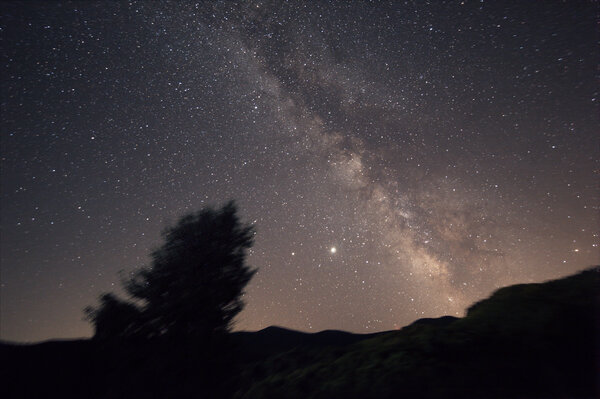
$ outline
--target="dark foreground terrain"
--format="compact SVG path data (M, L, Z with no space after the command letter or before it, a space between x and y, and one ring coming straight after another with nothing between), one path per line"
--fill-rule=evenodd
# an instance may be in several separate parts
M273 326L259 332L235 332L226 343L219 345L203 345L197 342L128 341L107 343L92 340L54 341L30 345L0 344L0 397L7 398L209 398L220 397L253 398L596 398L600 392L600 268L596 267L570 277L544 283L517 285L500 289L489 298L473 305L464 318L446 317L420 320L398 331L361 335L332 330L310 335Z

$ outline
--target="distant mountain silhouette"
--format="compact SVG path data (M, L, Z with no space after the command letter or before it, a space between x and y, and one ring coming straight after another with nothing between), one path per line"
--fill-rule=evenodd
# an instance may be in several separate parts
M563 279L537 284L521 284L500 289L490 297L471 306L464 318L446 317L418 320L401 330L369 334L356 334L332 330L315 333L306 333L273 326L256 332L235 332L230 337L231 353L223 355L220 363L211 358L193 355L180 342L160 341L129 341L116 344L103 344L90 340L52 341L29 345L0 343L0 398L60 397L64 398L189 397L280 398L453 398L598 398L600 346L600 268L596 267Z
M278 353L300 348L311 349L327 347L339 347L348 345L383 334L388 332L383 332L368 334L355 334L343 331L335 330L327 330L315 333L307 333L276 326L271 326L256 332L236 332L232 334L233 340L246 358L261 358Z

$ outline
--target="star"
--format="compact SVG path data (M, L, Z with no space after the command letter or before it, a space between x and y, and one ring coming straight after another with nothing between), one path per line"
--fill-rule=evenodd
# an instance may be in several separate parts
M493 1L482 12L480 2L467 2L449 19L453 2L288 2L276 0L259 4L235 0L166 7L160 2L107 2L100 8L89 2L10 2L3 30L3 131L0 161L0 252L2 256L2 316L0 339L26 341L91 334L90 325L81 322L81 310L109 288L121 269L130 274L148 262L166 227L185 214L236 199L241 218L256 225L256 238L247 262L259 271L247 287L246 305L237 328L254 331L275 324L301 330L333 328L364 332L364 320L376 320L381 331L410 323L416 315L456 314L505 284L560 277L596 263L599 257L597 198L598 157L596 67L595 3L530 2L509 7ZM27 315L42 315L29 324ZM302 279L296 288L287 282Z

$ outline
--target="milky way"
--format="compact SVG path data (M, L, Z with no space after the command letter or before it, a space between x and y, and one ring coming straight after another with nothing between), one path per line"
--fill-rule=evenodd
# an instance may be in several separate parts
M335 328L360 333L398 328L419 318L462 314L469 305L504 285L545 280L575 272L599 262L598 122L596 70L596 3L540 2L532 4L478 1L448 2L257 2L2 3L1 262L1 339L24 341L92 335L90 326L82 320L82 309L105 291L119 291L120 277L147 263L149 250L160 244L160 230L187 212L235 199L245 220L256 223L257 237L248 263L259 269L245 296L247 304L235 328L254 330L274 324L307 331Z

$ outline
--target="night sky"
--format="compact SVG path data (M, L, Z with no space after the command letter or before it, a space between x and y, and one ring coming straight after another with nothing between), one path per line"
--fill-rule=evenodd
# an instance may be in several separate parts
M327 329L369 332L399 328L421 317L464 314L466 307L502 286L561 277L599 263L599 157L596 22L598 3L591 1L476 1L440 2L204 2L1 3L1 40L1 339L23 341L89 336L93 333L81 310L105 291L120 291L120 277L149 262L149 250L161 244L160 231L185 213L236 199L243 219L256 224L256 242L248 262L260 270L246 289L247 308L238 316L236 329L256 330L273 324L310 332Z

